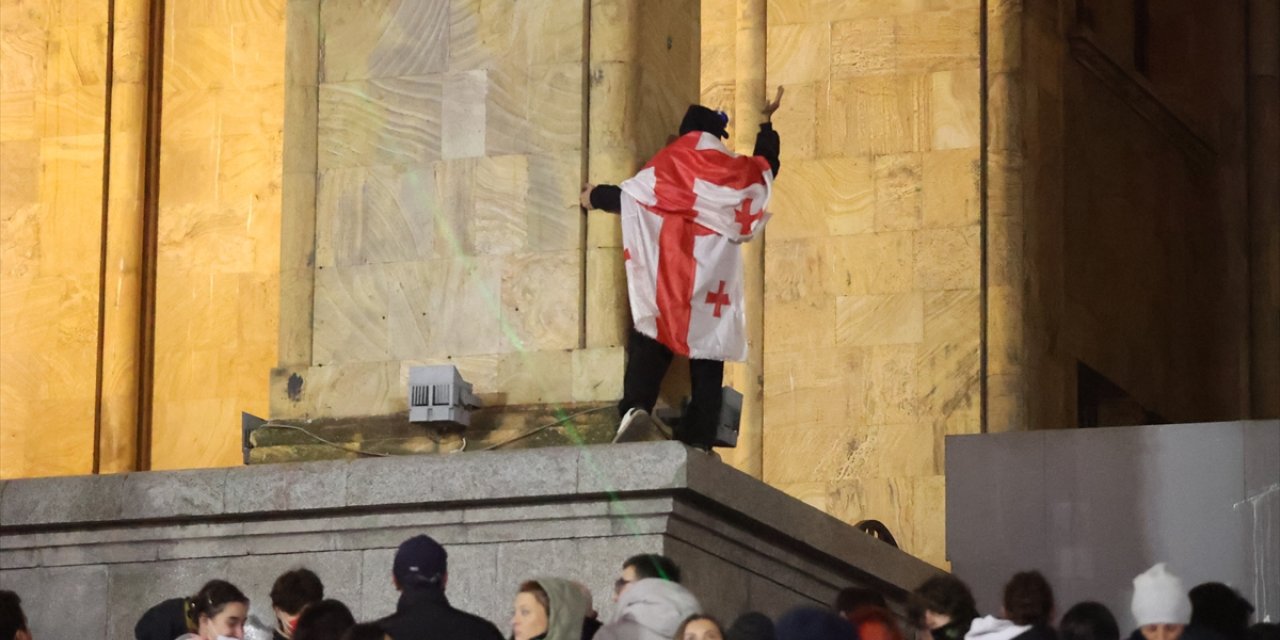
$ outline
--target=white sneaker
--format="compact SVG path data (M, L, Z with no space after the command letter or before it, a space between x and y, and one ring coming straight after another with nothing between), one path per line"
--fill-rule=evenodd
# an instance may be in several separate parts
M614 443L655 441L662 441L667 439L662 432L663 425L655 419L645 410L637 408L631 408L623 417L618 429L617 433L612 441Z

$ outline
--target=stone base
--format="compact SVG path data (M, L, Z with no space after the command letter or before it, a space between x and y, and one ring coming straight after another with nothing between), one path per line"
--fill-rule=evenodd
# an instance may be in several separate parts
M347 603L361 621L391 613L396 599L389 574L395 547L405 538L425 531L444 543L450 552L449 594L454 603L506 627L515 590L521 581L541 575L564 576L587 584L603 617L610 616L612 584L626 556L648 552L666 553L682 566L686 583L710 613L728 619L747 609L776 614L799 603L829 603L838 589L855 583L878 588L896 602L937 569L696 451L671 442L265 465L240 468L17 480L0 483L0 586L22 595L36 637L126 638L141 612L164 598L194 593L208 578L229 578L251 597L253 614L269 620L268 590L276 575L294 566L309 566L324 579L327 595Z
M561 406L519 405L483 408L473 412L471 425L463 429L462 425L410 423L406 412L381 417L273 420L250 435L250 464L259 464L429 453L458 453L500 448L506 450L581 444L603 444L611 441L619 419L615 404L610 401Z

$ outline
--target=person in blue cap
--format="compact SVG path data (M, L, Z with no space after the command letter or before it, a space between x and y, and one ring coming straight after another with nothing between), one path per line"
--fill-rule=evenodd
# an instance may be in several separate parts
M494 624L480 617L457 609L450 605L445 593L448 580L447 553L438 542L424 534L407 539L398 547L393 564L393 583L401 593L395 613L379 621L381 627L393 640L502 640L502 635Z

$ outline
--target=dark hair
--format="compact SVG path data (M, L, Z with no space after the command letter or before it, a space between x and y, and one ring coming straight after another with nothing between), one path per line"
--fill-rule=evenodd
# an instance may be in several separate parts
M1188 595L1192 608L1190 624L1212 629L1229 640L1243 640L1248 633L1249 619L1254 611L1253 605L1236 591L1227 585L1216 582L1202 583L1191 589Z
M763 613L751 611L741 614L724 633L726 640L776 640L776 630L773 620Z
M839 612L847 614L852 612L857 608L870 605L887 608L886 599L882 594L874 590L860 587L848 587L841 590L837 595L834 608Z
M1035 570L1016 573L1005 586L1003 596L1003 604L1007 618L1016 625L1050 626L1054 605L1054 599L1052 588L1042 574Z
M1113 615L1107 607L1100 603L1092 601L1085 601L1071 607L1062 618L1058 628L1059 640L1119 640L1120 634L1118 625Z
M544 588L536 581L526 581L519 586L518 593L527 593L532 595L543 608L545 613L550 617L550 601L549 596Z
M187 616L197 627L201 616L212 619L222 612L227 605L233 603L239 603L249 606L249 600L237 587L227 581L215 579L208 582L202 587L198 593L189 599L190 606L187 610Z
M778 618L776 625L776 639L781 640L811 640L835 638L847 639L856 637L853 625L841 615L824 608L803 606L792 609Z
M679 128L679 134L683 135L692 131L701 131L711 133L721 138L728 138L726 128L729 120L728 115L720 111L714 111L702 105L690 105L683 118Z
M348 607L340 601L332 599L325 599L308 606L303 609L293 634L294 640L339 640L345 632L356 624L354 617Z
M0 590L0 640L12 640L16 635L18 631L28 631L26 618L21 606L21 599L15 592L7 590Z
M290 615L298 615L306 605L324 600L324 587L318 576L310 570L305 568L298 568L280 575L275 581L270 592L270 596L273 606Z
M1280 640L1280 624L1260 622L1254 624L1248 628L1247 637L1250 640Z
M701 620L705 620L711 622L719 632L721 636L724 636L724 629L717 619L708 615L699 614L695 614L686 618L679 626L674 637L677 640L682 640L687 627L691 623Z
M351 627L341 636L341 640L384 640L387 636L384 630L376 623L361 623Z
M650 578L659 578L677 583L681 582L681 572L678 566L668 557L658 554L640 554L628 558L623 564L623 568L632 567L639 579Z
M975 600L964 582L950 574L943 574L929 578L912 592L909 607L911 618L922 626L925 610L949 616L953 623L958 623L962 630L967 630L973 619L978 617Z

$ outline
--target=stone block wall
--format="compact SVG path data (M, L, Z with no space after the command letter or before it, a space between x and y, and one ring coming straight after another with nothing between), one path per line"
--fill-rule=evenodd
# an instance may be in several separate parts
M160 58L147 48L148 6L146 2L5 2L4 6L0 112L2 241L0 407L0 477L76 474L134 468L137 441L139 297L142 238L143 157L148 67ZM223 465L237 461L239 411L265 412L269 369L275 361L279 267L284 1L256 0L249 2L183 2L167 4L163 65L158 224L155 375L152 465L160 468Z
M1277 396L1266 370L1250 361L1273 362L1276 332L1269 321L1250 321L1250 308L1274 309L1273 299L1250 290L1250 271L1272 279L1275 251L1250 254L1249 237L1275 237L1274 229L1264 224L1250 230L1248 192L1265 187L1249 184L1246 167L1246 74L1244 5L1208 5L1192 2L1162 3L1149 7L1149 39L1136 42L1131 3L1047 2L1017 12L1024 50L1017 71L1025 83L1008 94L1013 115L1005 142L1021 196L1011 228L1023 231L1022 245L1009 244L1004 266L1026 274L1024 299L993 315L993 327L1012 330L1021 379L992 391L1022 396L1024 405L991 420L992 431L1023 423L1041 429L1078 426L1079 364L1101 373L1154 419L1175 422L1220 420L1252 415ZM1250 38L1275 41L1272 25ZM1192 31L1201 34L1193 41L1181 36Z
M282 346L271 415L278 419L383 415L406 410L406 369L420 363L455 363L488 405L552 404L614 400L621 392L623 305L617 221L604 213L583 217L576 201L588 167L584 106L613 108L607 117L627 124L611 130L603 121L590 159L596 181L616 182L629 176L639 160L662 144L696 87L697 16L673 4L632 21L607 19L638 13L631 3L498 2L365 2L328 0L298 4L298 35L288 45L298 60L316 60L314 82L300 74L291 91L317 99L314 115L300 107L289 138L315 154L312 178L302 154L288 184L314 190L314 208L304 200L289 208L286 223L313 233L314 245L285 249L291 282L310 287L311 297L288 295L282 313ZM587 60L588 15L599 17L597 40ZM287 392L291 376L302 384L299 393Z
M0 368L0 477L87 473L93 468L96 344L98 319L102 206L101 182L103 177L108 13L103 3L52 3L36 0L4 3L0 13L0 191ZM37 431L34 425L51 421L62 428Z
M285 1L263 0L252 2L167 2L160 160L155 332L154 390L150 466L157 469L227 466L240 461L238 424L242 410L262 416L268 409L269 371L276 358L279 297L284 117Z
M817 3L798 0L769 1L767 84L785 86L787 95L774 121L783 139L782 164L766 240L764 364L765 378L764 480L844 520L879 519L886 523L907 551L936 564L944 565L942 436L978 431L980 416L981 233L979 191L980 132L979 5L978 1Z

